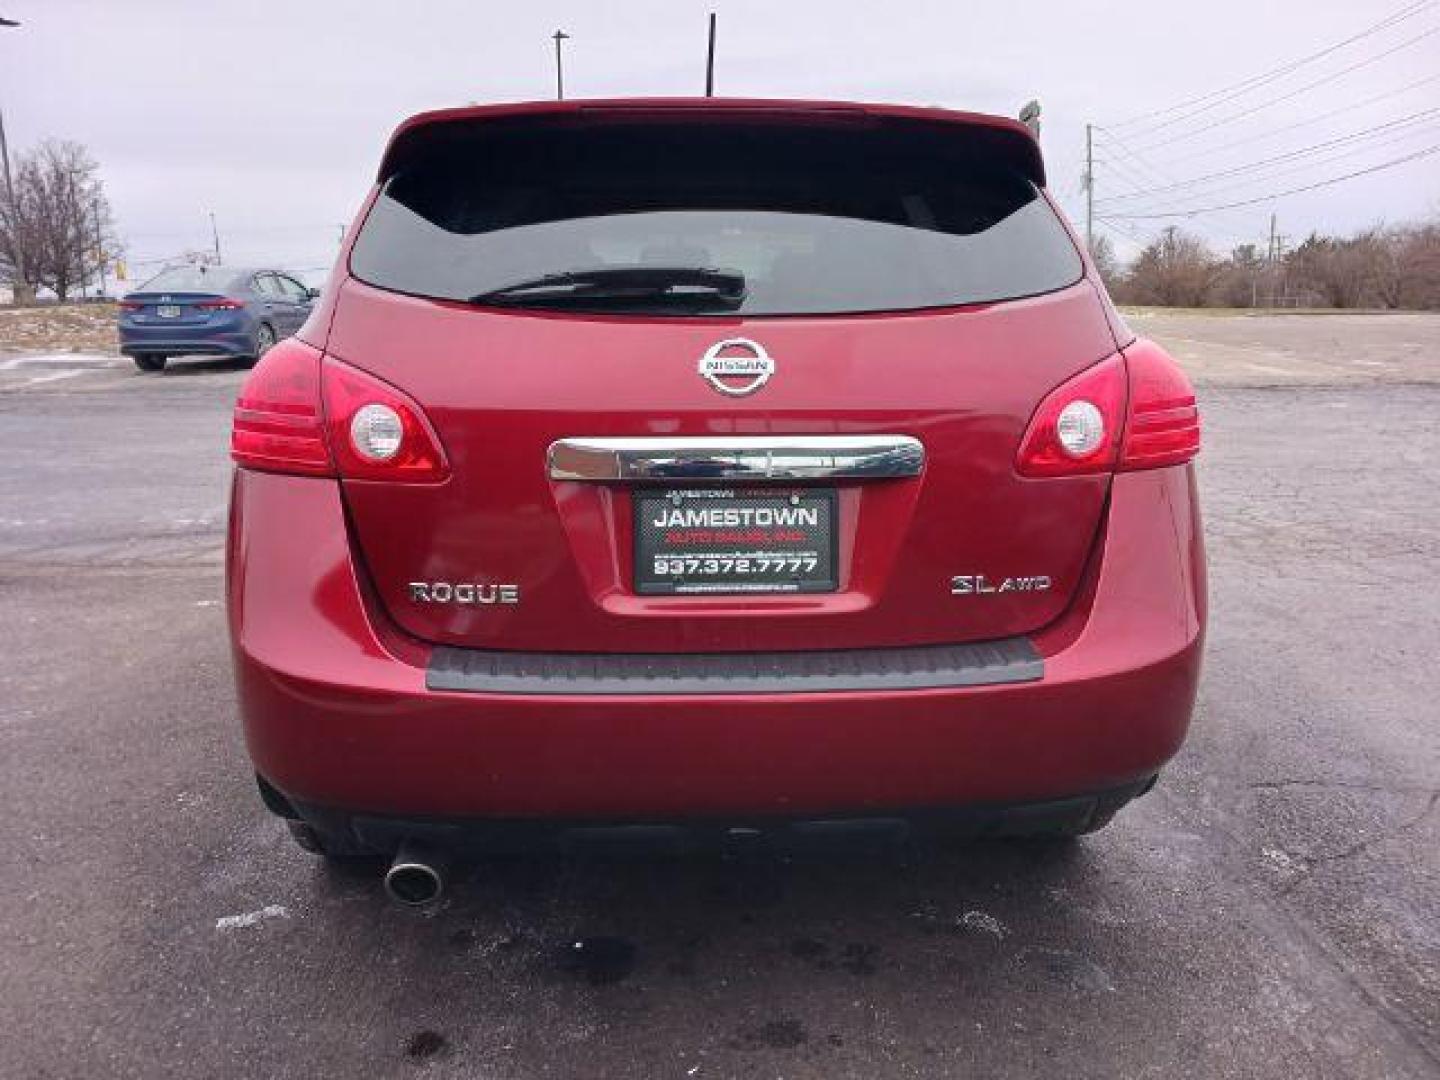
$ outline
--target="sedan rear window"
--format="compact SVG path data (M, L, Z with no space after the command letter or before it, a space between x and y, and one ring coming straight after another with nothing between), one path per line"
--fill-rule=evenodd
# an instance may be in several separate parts
M165 269L142 285L141 291L198 292L225 292L238 275L232 268L201 266L173 267Z
M606 296L604 309L684 316L712 313L701 295L685 293L685 303L665 304L656 288L634 289L618 298L605 281L654 281L629 269L658 266L674 273L703 269L743 276L743 300L730 294L723 310L748 315L792 315L915 309L1004 300L1050 292L1074 283L1083 275L1079 254L1049 204L1023 172L968 137L964 125L928 126L923 136L883 126L748 125L713 122L612 125L473 124L410 154L384 186L357 239L350 267L357 277L376 286L421 296L484 303L499 293L510 307L552 305L562 290L534 285L552 275L580 275L582 292L567 284L565 307L585 309L587 296Z

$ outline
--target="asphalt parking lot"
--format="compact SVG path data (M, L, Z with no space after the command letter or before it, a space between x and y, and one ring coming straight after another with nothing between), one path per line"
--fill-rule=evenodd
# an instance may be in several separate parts
M221 589L229 405L243 372L199 361L143 378L119 360L0 357L0 747L0 1077L931 1077L1434 1077L1440 1074L1440 635L1435 583L1440 566L1440 315L1228 317L1142 313L1136 327L1170 345L1198 378L1206 426L1203 472L1213 623L1192 739L1157 788L1106 831L1068 850L992 844L957 851L887 852L783 862L514 860L482 866L434 909L418 914L387 903L374 876L328 871L294 846L256 800L232 704Z

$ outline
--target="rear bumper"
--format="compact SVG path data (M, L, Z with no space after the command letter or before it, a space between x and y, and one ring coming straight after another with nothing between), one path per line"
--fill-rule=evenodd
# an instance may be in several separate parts
M216 355L249 356L254 348L253 329L243 317L232 317L217 325L193 326L135 325L122 322L119 327L120 351L125 355Z
M945 807L870 808L849 813L766 815L734 813L706 818L647 815L638 822L633 816L611 819L467 817L445 818L355 812L288 800L261 779L262 800L278 815L304 822L326 839L359 844L371 852L389 854L407 840L419 840L441 851L488 855L554 849L578 853L680 855L700 852L802 854L833 849L851 852L869 845L887 848L903 842L1004 837L1069 835L1102 827L1121 807L1153 786L1154 776L1119 788L1061 799L1013 803L982 803Z
M1040 678L992 684L809 692L498 693L428 689L431 648L399 635L373 607L348 545L339 494L333 482L239 471L233 492L228 587L237 681L247 740L257 771L297 805L383 819L607 820L875 815L905 807L950 808L1042 803L1140 787L1179 749L1189 722L1199 673L1205 614L1204 556L1191 469L1183 467L1117 476L1103 533L1083 587L1066 615L1030 640L1044 667Z

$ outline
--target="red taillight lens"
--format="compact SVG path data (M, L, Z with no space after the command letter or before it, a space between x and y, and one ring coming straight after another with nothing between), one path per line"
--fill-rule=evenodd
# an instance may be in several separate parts
M232 431L232 458L238 465L258 470L303 475L406 482L440 482L449 476L449 466L438 438L418 404L401 391L375 377L323 355L320 351L293 338L278 343L262 358L245 381L235 407Z
M233 461L242 466L258 470L315 476L335 476L335 470L327 447L321 400L321 352L292 338L272 347L249 374L240 390L233 416L231 448Z
M194 307L201 310L237 310L244 307L244 303L237 300L226 298L198 301L194 303Z
M449 467L441 443L418 404L397 388L369 374L330 358L324 362L323 388L329 438L340 474L346 478L431 483L442 481L449 476Z
M1115 466L1125 412L1126 382L1124 363L1118 354L1080 373L1047 395L1034 414L1022 440L1016 468L1022 476L1039 477L1078 475L1109 471Z
M1084 371L1049 394L1036 410L1022 440L1016 470L1023 476L1044 477L1079 475L1108 471L1133 471L1185 463L1198 454L1200 442L1199 415L1192 386L1177 364L1154 343L1141 339L1119 354Z
M1119 468L1124 472L1184 463L1195 457L1200 450L1200 421L1193 388L1181 369L1165 352L1152 342L1140 339L1124 351L1130 382L1130 413Z
M121 300L118 305L121 311L136 312L142 310L145 306L144 302L127 300Z

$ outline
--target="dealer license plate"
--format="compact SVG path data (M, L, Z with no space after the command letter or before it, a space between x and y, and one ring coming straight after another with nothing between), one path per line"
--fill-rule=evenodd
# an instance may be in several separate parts
M729 489L642 491L635 493L635 579L637 592L644 594L681 594L819 592L836 590L836 492L832 489Z

